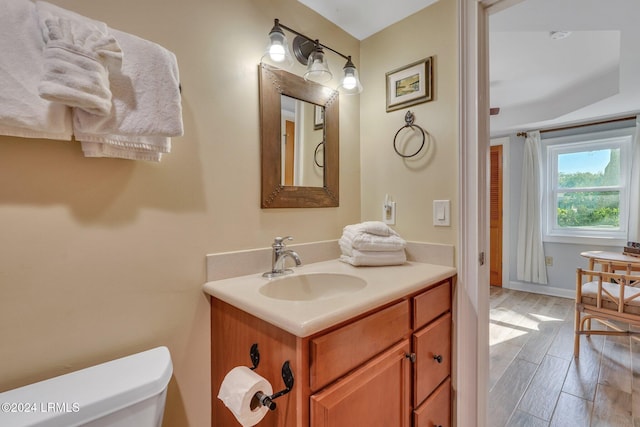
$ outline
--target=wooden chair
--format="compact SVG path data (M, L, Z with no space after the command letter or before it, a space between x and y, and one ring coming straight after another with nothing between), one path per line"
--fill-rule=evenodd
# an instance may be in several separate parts
M611 261L601 261L600 263L602 266L602 271L615 273L619 273L628 275L632 275L636 272L640 272L640 258L635 262Z
M621 274L612 264L611 271L600 271L577 269L575 316L575 328L574 357L579 357L580 341L580 335L617 335L630 336L635 339L639 339L640 331L631 330L631 326L640 326L640 275L634 275L627 273L627 266L620 266L625 272ZM595 330L591 328L591 320L595 320L609 328L605 330ZM633 274L633 269L628 271Z

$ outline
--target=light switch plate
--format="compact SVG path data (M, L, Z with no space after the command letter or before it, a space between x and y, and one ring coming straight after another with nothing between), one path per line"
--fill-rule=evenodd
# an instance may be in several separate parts
M433 226L450 226L450 200L433 200Z

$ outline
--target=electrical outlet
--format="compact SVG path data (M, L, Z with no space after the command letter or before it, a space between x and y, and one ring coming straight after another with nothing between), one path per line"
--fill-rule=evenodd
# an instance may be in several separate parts
M545 258L545 262L546 266L553 266L553 257L551 256L546 256Z
M396 207L396 202L387 202L383 207L382 216L384 224L395 225Z

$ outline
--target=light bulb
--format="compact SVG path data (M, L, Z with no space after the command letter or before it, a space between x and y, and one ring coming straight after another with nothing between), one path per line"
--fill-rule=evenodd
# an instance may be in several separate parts
M355 88L357 84L357 82L354 76L350 75L345 77L343 80L342 85L345 89L350 90Z
M352 95L357 94L362 92L362 87L359 80L358 75L356 68L352 62L349 56L347 62L343 68L344 74L343 78L339 87L339 90L343 93L347 95Z
M266 48L263 52L261 59L261 62L270 63L280 68L290 68L293 64L293 59L289 50L287 39L280 25L278 19L274 19L274 26L271 30L268 36L268 43Z
M320 71L324 71L325 68L323 63L321 60L315 59L312 64L311 69L311 70L315 72Z
M275 62L282 62L284 61L286 56L285 53L285 49L281 43L275 42L271 44L269 51L269 55L271 59Z

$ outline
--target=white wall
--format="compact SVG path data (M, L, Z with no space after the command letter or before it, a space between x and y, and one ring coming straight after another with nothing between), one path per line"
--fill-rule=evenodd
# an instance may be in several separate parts
M173 140L173 151L159 164L112 159L84 159L78 143L0 137L0 256L0 361L0 392L159 345L170 347L175 371L169 388L165 426L203 427L210 424L210 344L210 323L209 301L200 288L205 280L205 254L268 246L276 235L294 235L296 243L338 239L345 224L379 218L385 192L398 202L398 231L408 239L451 244L457 241L457 106L458 69L456 0L443 0L361 43L295 0L190 0L163 2L148 0L52 0L56 4L165 46L176 54L180 69L185 136ZM362 75L365 92L359 97L340 97L340 208L260 210L260 155L257 65L274 18L352 56ZM384 73L430 55L435 55L435 101L413 107L417 122L431 134L434 142L419 163L405 162L394 154L391 144L394 133L403 123L404 111L385 113ZM452 227L432 227L432 199L451 199ZM337 76L343 64L340 59L330 58ZM301 75L302 65L293 71ZM337 86L337 78L328 85Z
M353 56L359 66L359 42L295 0L183 0L179 1L127 0L51 0L61 6L162 45L177 54L180 71L185 136L173 139L173 151L159 164L113 159L84 159L78 142L70 142L0 137L0 387L2 391L160 345L168 345L173 359L174 375L169 388L165 426L200 427L210 425L210 305L201 287L205 281L205 254L269 246L276 235L293 235L296 243L338 239L345 224L360 221L360 98L340 99L340 207L321 209L260 209L260 153L258 87L258 67L274 18ZM342 59L331 58L336 75L343 65Z
M457 216L458 94L457 7L455 0L440 1L368 38L362 42L362 64L360 73L365 90L361 95L361 145L362 219L367 220L381 220L384 195L389 194L396 203L397 209L395 230L408 239L438 243L455 244L459 225ZM432 101L386 113L386 73L429 56L434 56L434 97ZM415 114L415 122L428 133L425 147L415 158L403 159L393 149L394 134L405 124L404 115L409 110ZM451 227L433 227L432 202L440 199L451 200ZM412 147L417 148L417 142L414 138Z

